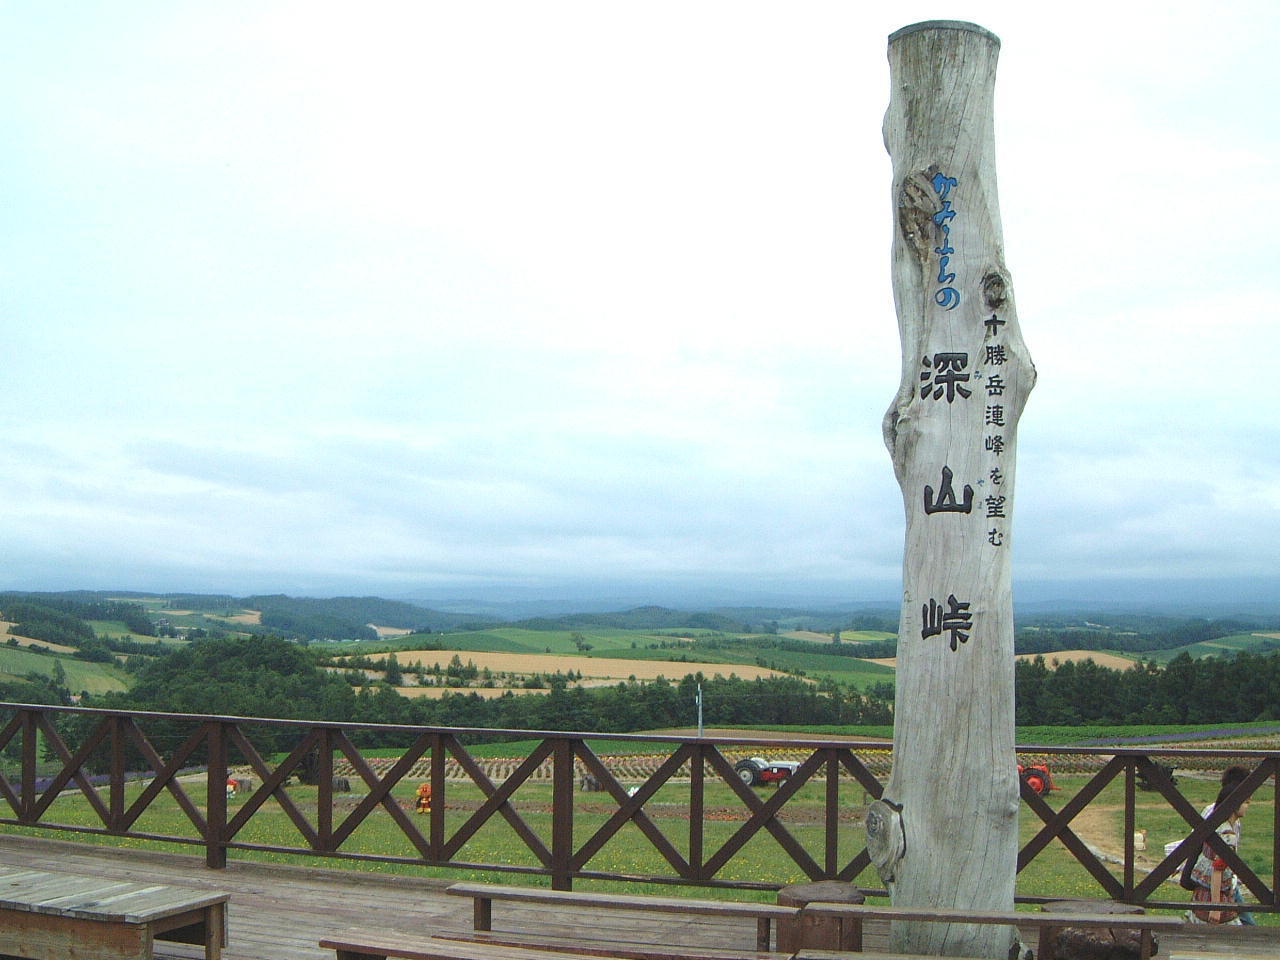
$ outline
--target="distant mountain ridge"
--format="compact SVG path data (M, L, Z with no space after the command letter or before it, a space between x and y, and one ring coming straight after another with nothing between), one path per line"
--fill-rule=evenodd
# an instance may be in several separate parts
M587 613L571 614L559 617L538 617L516 622L510 625L536 630L572 629L582 627L610 627L646 630L704 630L728 632L749 632L749 625L738 619L718 613L680 611L658 606L643 606L631 610L609 613Z

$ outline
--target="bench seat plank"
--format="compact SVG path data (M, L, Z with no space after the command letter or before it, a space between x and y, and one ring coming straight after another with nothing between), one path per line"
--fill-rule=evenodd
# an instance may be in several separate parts
M408 938L391 934L354 929L319 941L319 947L337 951L340 958L345 954L351 957L390 958L403 958L407 960L582 960L583 955L563 952L497 944L484 944L432 937Z
M767 903L689 899L684 898L574 891L558 891L545 888L516 886L512 885L459 883L448 886L446 893L477 898L577 906L595 906L663 912L691 913L705 915L761 917L776 919L789 919L798 915L800 908Z
M815 915L857 916L866 919L907 920L977 924L1008 924L1018 926L1059 927L1144 928L1169 930L1181 929L1184 923L1181 918L1173 916L1138 914L1104 914L1040 913L1020 911L992 911L979 913L953 909L918 907L899 907L865 904L825 903L811 903L803 908L805 912Z
M495 932L449 933L436 934L438 938L487 945L517 946L543 951L555 951L577 955L616 958L623 960L791 960L791 953L749 951L710 947L676 947L664 944L631 942L625 943L611 940L567 937L548 938L516 933Z
M709 900L643 895L629 895L595 892L556 891L543 888L481 883L458 883L447 887L446 893L473 898L473 928L484 932L491 929L491 909L493 900L588 907L713 916L743 916L756 920L756 951L769 951L771 939L771 926L774 920L794 919L800 916L800 908L772 903Z

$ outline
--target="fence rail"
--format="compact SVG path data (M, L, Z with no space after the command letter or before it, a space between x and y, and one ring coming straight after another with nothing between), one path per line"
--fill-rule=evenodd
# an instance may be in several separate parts
M242 850L546 876L560 890L586 878L748 889L775 889L796 879L840 879L878 887L859 828L849 826L849 812L880 796L890 744L880 742L640 735L379 725L134 712L0 703L0 824L202 846L209 868L225 867L228 851ZM1150 748L1019 747L1019 762L1084 771L1085 783L1068 798L1044 797L1023 782L1021 799L1040 824L1018 854L1020 873L1058 840L1109 899L1155 907L1185 908L1187 895L1165 883L1205 841L1219 851L1249 891L1258 912L1279 912L1280 865L1280 751ZM1214 831L1228 812L1250 798L1271 800L1270 871L1254 872ZM1229 763L1245 765L1251 773L1223 809L1206 819L1179 789L1169 769L1219 771ZM1122 791L1123 852L1106 858L1077 832L1077 820L1107 788ZM1176 814L1181 843L1157 861L1138 869L1138 820L1154 806ZM735 769L736 758L784 751L800 763L792 774L765 792L748 785ZM734 876L749 844L771 836L776 875L793 878L768 883ZM495 766L468 751L468 743L512 740L535 743L524 755ZM472 860L467 843L498 828L514 836L509 857ZM644 851L657 866L646 871L622 870L604 852L620 844ZM431 785L430 813L416 817L403 795L418 780ZM659 791L684 798L684 819L657 814ZM597 752L604 741L646 754L646 764ZM395 756L370 760L356 744L395 744ZM385 834L372 850L357 837L376 820ZM254 783L244 796L228 796L233 772ZM940 789L964 771L938 771ZM292 838L262 835L288 822ZM1020 901L1041 902L1063 897L1020 896Z

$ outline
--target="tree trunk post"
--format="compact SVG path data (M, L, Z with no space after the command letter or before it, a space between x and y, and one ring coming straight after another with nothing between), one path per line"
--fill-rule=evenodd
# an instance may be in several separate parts
M887 789L867 818L868 847L896 905L1008 911L1014 904L1019 796L1014 745L1014 657L1010 550L1017 423L1036 376L1019 329L1004 252L996 188L992 104L999 39L970 22L934 21L905 27L888 38L892 93L883 131L893 167L894 238L892 276L902 347L901 385L884 421L884 436L904 498L906 530L898 656L893 770ZM1013 928L916 922L894 924L893 949L905 952L1006 958L1017 936Z

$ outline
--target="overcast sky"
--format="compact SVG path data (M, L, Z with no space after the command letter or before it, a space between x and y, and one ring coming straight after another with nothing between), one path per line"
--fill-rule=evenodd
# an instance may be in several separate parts
M673 586L739 595L893 599L901 567L904 515L879 423L897 387L899 348L890 281L891 169L879 129L888 100L887 34L924 18L972 19L1003 39L995 100L1000 203L1021 324L1040 378L1021 422L1014 557L1016 581L1080 590L1079 581L1272 581L1280 567L1280 431L1275 407L1280 356L1276 51L1280 8L1275 2L1161 3L538 2L224 3L31 3L0 6L2 315L4 394L0 484L0 587L460 596L581 589L656 595Z

